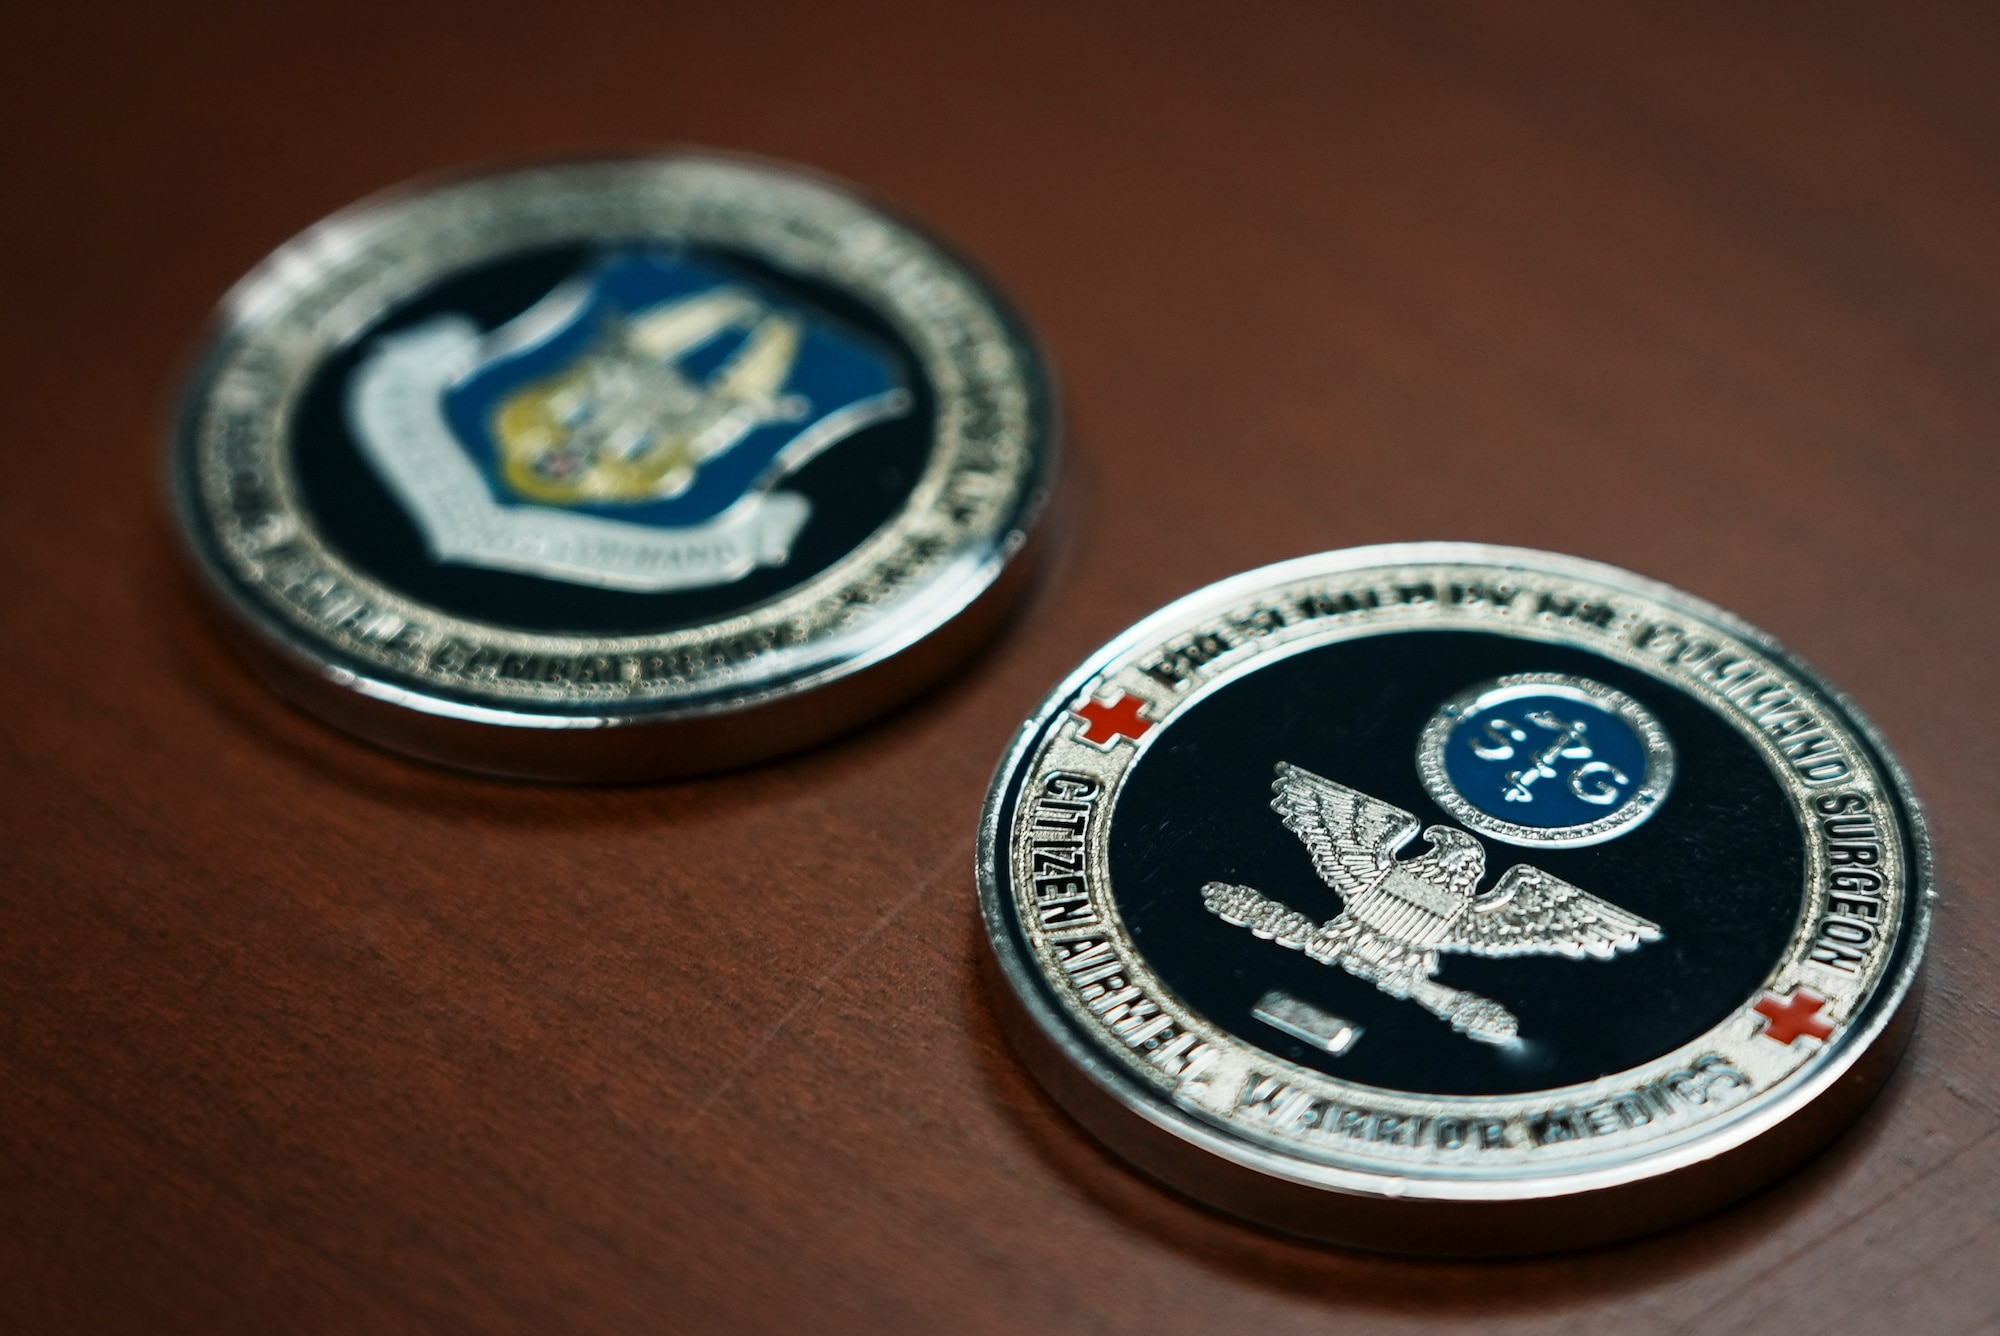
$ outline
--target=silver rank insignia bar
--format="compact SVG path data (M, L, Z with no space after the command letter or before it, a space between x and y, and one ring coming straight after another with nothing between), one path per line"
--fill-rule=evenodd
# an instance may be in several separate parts
M1469 1257L1582 1246L1666 1227L1749 1191L1807 1157L1857 1114L1885 1078L1906 1039L1931 908L1930 856L1921 817L1895 759L1848 703L1766 635L1692 596L1603 565L1532 551L1451 543L1339 551L1264 568L1203 589L1148 618L1090 658L1029 719L995 778L982 824L978 872L997 995L1010 1034L1037 1077L1086 1128L1153 1176L1217 1207L1287 1231L1373 1249Z
M824 739L886 709L951 666L989 635L1024 581L1024 555L1053 478L1055 439L1049 385L1031 339L995 292L923 232L820 178L763 164L687 154L535 166L365 200L284 245L229 295L184 399L173 441L172 477L181 532L199 578L266 679L300 705L376 742L432 760L522 777L611 780L677 776L747 762Z

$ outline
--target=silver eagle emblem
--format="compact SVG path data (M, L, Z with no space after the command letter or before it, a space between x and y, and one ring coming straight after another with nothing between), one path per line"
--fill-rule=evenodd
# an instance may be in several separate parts
M1421 822L1409 812L1292 765L1280 763L1271 807L1308 848L1318 874L1344 901L1343 912L1320 924L1248 887L1210 881L1203 888L1204 906L1224 920L1370 982L1391 996L1415 1001L1472 1039L1500 1046L1518 1035L1518 1019L1498 1002L1435 982L1440 952L1462 952L1491 957L1542 954L1605 959L1661 937L1659 926L1527 864L1515 864L1484 896L1475 893L1487 866L1482 844L1464 832L1437 824L1421 831L1432 851L1405 862L1395 856L1420 830Z

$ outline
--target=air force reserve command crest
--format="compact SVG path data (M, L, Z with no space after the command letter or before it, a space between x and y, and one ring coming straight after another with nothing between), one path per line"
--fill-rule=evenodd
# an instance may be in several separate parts
M350 381L348 415L356 443L415 522L436 560L581 584L648 592L727 584L762 566L784 566L813 508L810 497L777 485L824 451L870 426L909 413L913 401L896 358L827 319L775 305L730 270L658 249L612 254L489 334L464 314L448 314L376 339Z
M274 685L344 727L429 758L530 777L628 778L689 773L809 744L895 702L977 643L1006 609L1053 473L1053 424L1046 381L1031 341L997 295L933 240L832 184L768 165L684 155L552 165L463 180L362 203L292 241L237 287L186 397L174 447L177 503L194 561Z
M1608 567L1532 551L1422 543L1333 553L1253 572L1194 594L1138 625L1093 657L1029 721L996 778L981 831L980 888L1003 1015L1030 1068L1087 1128L1152 1174L1216 1205L1289 1231L1381 1249L1473 1256L1574 1246L1658 1229L1742 1194L1804 1158L1861 1109L1900 1052L1929 918L1929 860L1921 820L1894 759L1842 698L1760 632L1692 597Z

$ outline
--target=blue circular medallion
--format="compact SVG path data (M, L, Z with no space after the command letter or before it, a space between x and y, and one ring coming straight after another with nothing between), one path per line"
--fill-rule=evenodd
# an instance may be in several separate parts
M1580 845L1610 840L1650 816L1664 798L1672 777L1673 754L1663 729L1650 713L1628 696L1589 679L1553 674L1524 674L1497 679L1466 690L1445 703L1428 724L1419 747L1418 766L1427 789L1446 810L1470 828L1514 844Z

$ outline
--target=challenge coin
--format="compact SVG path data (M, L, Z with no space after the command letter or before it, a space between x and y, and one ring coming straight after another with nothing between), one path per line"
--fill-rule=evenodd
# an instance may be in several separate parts
M1906 1037L1930 912L1930 862L1923 822L1896 761L1848 702L1762 632L1691 596L1606 566L1538 552L1460 544L1412 544L1329 553L1267 567L1206 588L1149 617L1094 655L1027 722L996 776L983 819L978 872L996 990L1010 1034L1037 1076L1087 1129L1148 1173L1207 1203L1293 1233L1387 1251L1479 1256L1579 1246L1657 1229L1711 1209L1797 1164L1855 1116L1888 1073Z
M1049 385L1031 338L995 291L932 238L821 178L748 161L679 155L536 166L363 201L284 245L230 293L185 395L171 446L176 513L197 573L263 674L294 702L378 743L426 758L502 774L563 779L663 778L742 763L819 741L889 707L956 662L990 633L1023 582L1023 555L1049 490L1055 447Z

